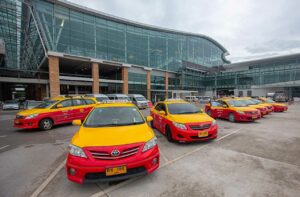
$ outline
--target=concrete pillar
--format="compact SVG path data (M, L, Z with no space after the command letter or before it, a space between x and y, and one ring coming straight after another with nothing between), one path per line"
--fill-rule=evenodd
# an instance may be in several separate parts
M168 99L168 80L169 82L168 77L168 72L165 72L165 99Z
M99 94L99 64L97 63L92 63L92 79L93 77L92 90L93 94Z
M60 88L59 71L59 58L54 56L48 56L49 66L49 75L50 93L50 98L52 98L56 97L60 95Z
M147 70L146 72L146 76L147 82L146 80L147 88L147 99L150 100L151 100L151 70Z
M122 91L123 94L128 94L128 69L130 68L126 67L122 67L122 78L123 82Z

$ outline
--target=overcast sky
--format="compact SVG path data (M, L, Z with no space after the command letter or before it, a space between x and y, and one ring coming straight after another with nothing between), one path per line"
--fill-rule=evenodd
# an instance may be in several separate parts
M69 0L69 1L97 10L120 17L136 21L147 24L184 31L204 34L211 37L219 42L228 50L230 54L227 58L233 62L266 57L300 52L300 0Z

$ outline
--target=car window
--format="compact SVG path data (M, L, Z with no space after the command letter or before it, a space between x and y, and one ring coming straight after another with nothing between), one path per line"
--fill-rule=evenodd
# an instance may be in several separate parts
M85 99L86 104L89 104L87 105L91 104L95 104L95 102L91 99Z
M222 106L223 105L219 102L215 101L211 101L211 106L214 107Z
M200 109L194 105L189 103L174 103L172 104L168 104L169 113L172 114L190 114L201 113Z
M76 106L85 105L85 103L83 99L73 99L73 105Z
M166 108L165 104L161 104L161 110L166 112Z
M161 104L157 104L155 107L155 110L160 111L161 111Z
M70 99L66 100L65 100L59 103L60 104L64 107L69 107L73 105L72 102L72 100Z

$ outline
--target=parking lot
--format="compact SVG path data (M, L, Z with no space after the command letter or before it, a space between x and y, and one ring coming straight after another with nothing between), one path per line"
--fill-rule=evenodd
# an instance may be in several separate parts
M273 113L253 123L234 123L224 120L217 120L219 127L219 137L214 141L187 144L169 143L166 138L156 131L161 155L160 168L150 175L119 182L80 185L67 180L64 166L67 153L67 147L72 136L76 131L77 127L69 125L58 126L49 131L31 130L19 130L12 127L15 111L1 111L0 122L0 196L128 196L300 196L300 102L289 106L289 111L281 113ZM143 110L144 115L150 114L148 110Z

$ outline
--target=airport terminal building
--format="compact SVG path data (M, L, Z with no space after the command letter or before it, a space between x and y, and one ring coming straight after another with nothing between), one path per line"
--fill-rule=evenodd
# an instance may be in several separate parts
M188 94L203 95L229 94L255 96L265 96L266 92L284 90L291 96L300 97L300 54L283 56L239 63L231 63L225 58L229 53L222 45L215 40L205 35L184 32L147 25L116 17L62 0L1 0L0 5L0 100L7 100L22 95L29 99L41 99L45 97L54 97L61 94L112 93L133 93L142 94L150 100L154 101L161 100L167 97L174 97Z

